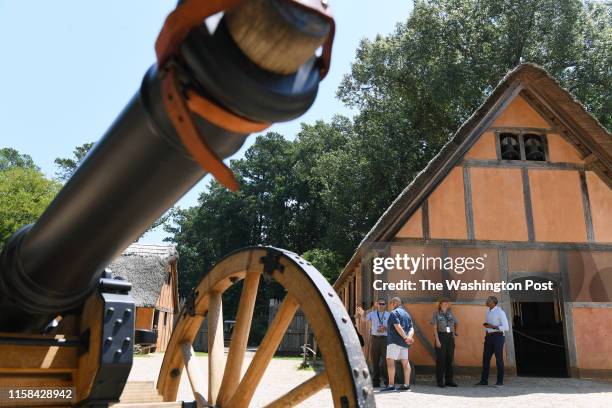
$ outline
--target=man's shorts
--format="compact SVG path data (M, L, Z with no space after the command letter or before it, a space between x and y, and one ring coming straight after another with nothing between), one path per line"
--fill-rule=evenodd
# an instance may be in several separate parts
M388 344L387 347L387 351L386 358L396 360L408 360L408 347L404 347L394 344Z

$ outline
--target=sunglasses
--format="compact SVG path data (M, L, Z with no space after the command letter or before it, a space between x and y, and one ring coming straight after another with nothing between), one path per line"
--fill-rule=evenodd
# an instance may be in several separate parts
M387 304L384 302L377 302L379 303L377 304L383 306Z

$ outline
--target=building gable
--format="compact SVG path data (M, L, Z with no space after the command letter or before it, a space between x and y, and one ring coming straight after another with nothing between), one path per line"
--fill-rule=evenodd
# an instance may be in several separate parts
M490 126L478 135L458 165L447 174L415 212L396 232L394 239L416 238L433 239L466 239L496 241L588 242L588 223L594 223L585 212L583 194L588 194L588 186L581 186L581 179L584 175L584 161L576 147L558 133L554 125L549 122L519 93L511 98L504 109L500 110ZM543 162L532 162L520 160L504 162L500 156L500 135L505 132L518 135L531 134L540 135L545 143L547 160ZM596 224L602 232L595 239L601 238L608 239L607 218L604 214L612 202L609 187L607 194L595 180L603 181L596 175L592 175L598 203Z
M522 241L536 241L540 239L551 242L612 242L612 225L608 215L612 207L612 135L541 68L525 63L510 72L482 105L388 208L364 239L336 282L335 287L341 287L358 265L361 254L371 243L399 239L438 239ZM500 160L500 132L515 132L521 143L531 134L545 136L546 162L520 163ZM553 222L568 226L567 231L560 231L545 225ZM546 204L547 199L558 201L550 213ZM541 194L540 187L548 189L547 194ZM539 202L532 204L532 196Z
M550 125L544 117L543 117L531 107L524 97L519 94L511 100L507 107L501 111L491 126L496 127L516 127L531 128L546 129L550 128Z

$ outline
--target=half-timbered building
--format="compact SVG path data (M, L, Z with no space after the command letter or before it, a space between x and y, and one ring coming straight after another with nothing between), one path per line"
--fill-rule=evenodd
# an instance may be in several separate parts
M476 372L482 363L484 300L489 295L497 294L512 326L506 341L506 365L511 373L581 377L612 377L612 136L587 110L542 69L534 65L524 64L509 72L478 110L468 119L421 173L403 191L380 218L359 246L334 285L352 314L358 305L368 308L376 297L401 295L416 324L417 340L411 350L411 361L418 367L432 367L435 363L432 328L429 323L438 297L445 296L453 300L453 311L461 323L454 356L458 371ZM486 269L470 276L478 281L499 282L552 281L555 288L534 300L506 291L442 291L437 292L373 290L373 282L377 279L392 282L408 277L401 271L391 270L380 276L372 274L372 259L382 253L389 255L409 251L419 255L447 257L486 256ZM453 273L443 268L432 274L438 282L448 279Z

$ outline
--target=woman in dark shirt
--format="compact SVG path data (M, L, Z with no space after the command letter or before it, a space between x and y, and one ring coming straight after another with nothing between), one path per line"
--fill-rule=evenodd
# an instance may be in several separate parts
M455 342L454 338L457 334L458 321L450 310L451 304L448 299L440 299L438 303L437 309L433 314L431 322L434 332L436 355L436 379L439 387L443 387L447 386L454 387L458 387L453 378L453 366Z

